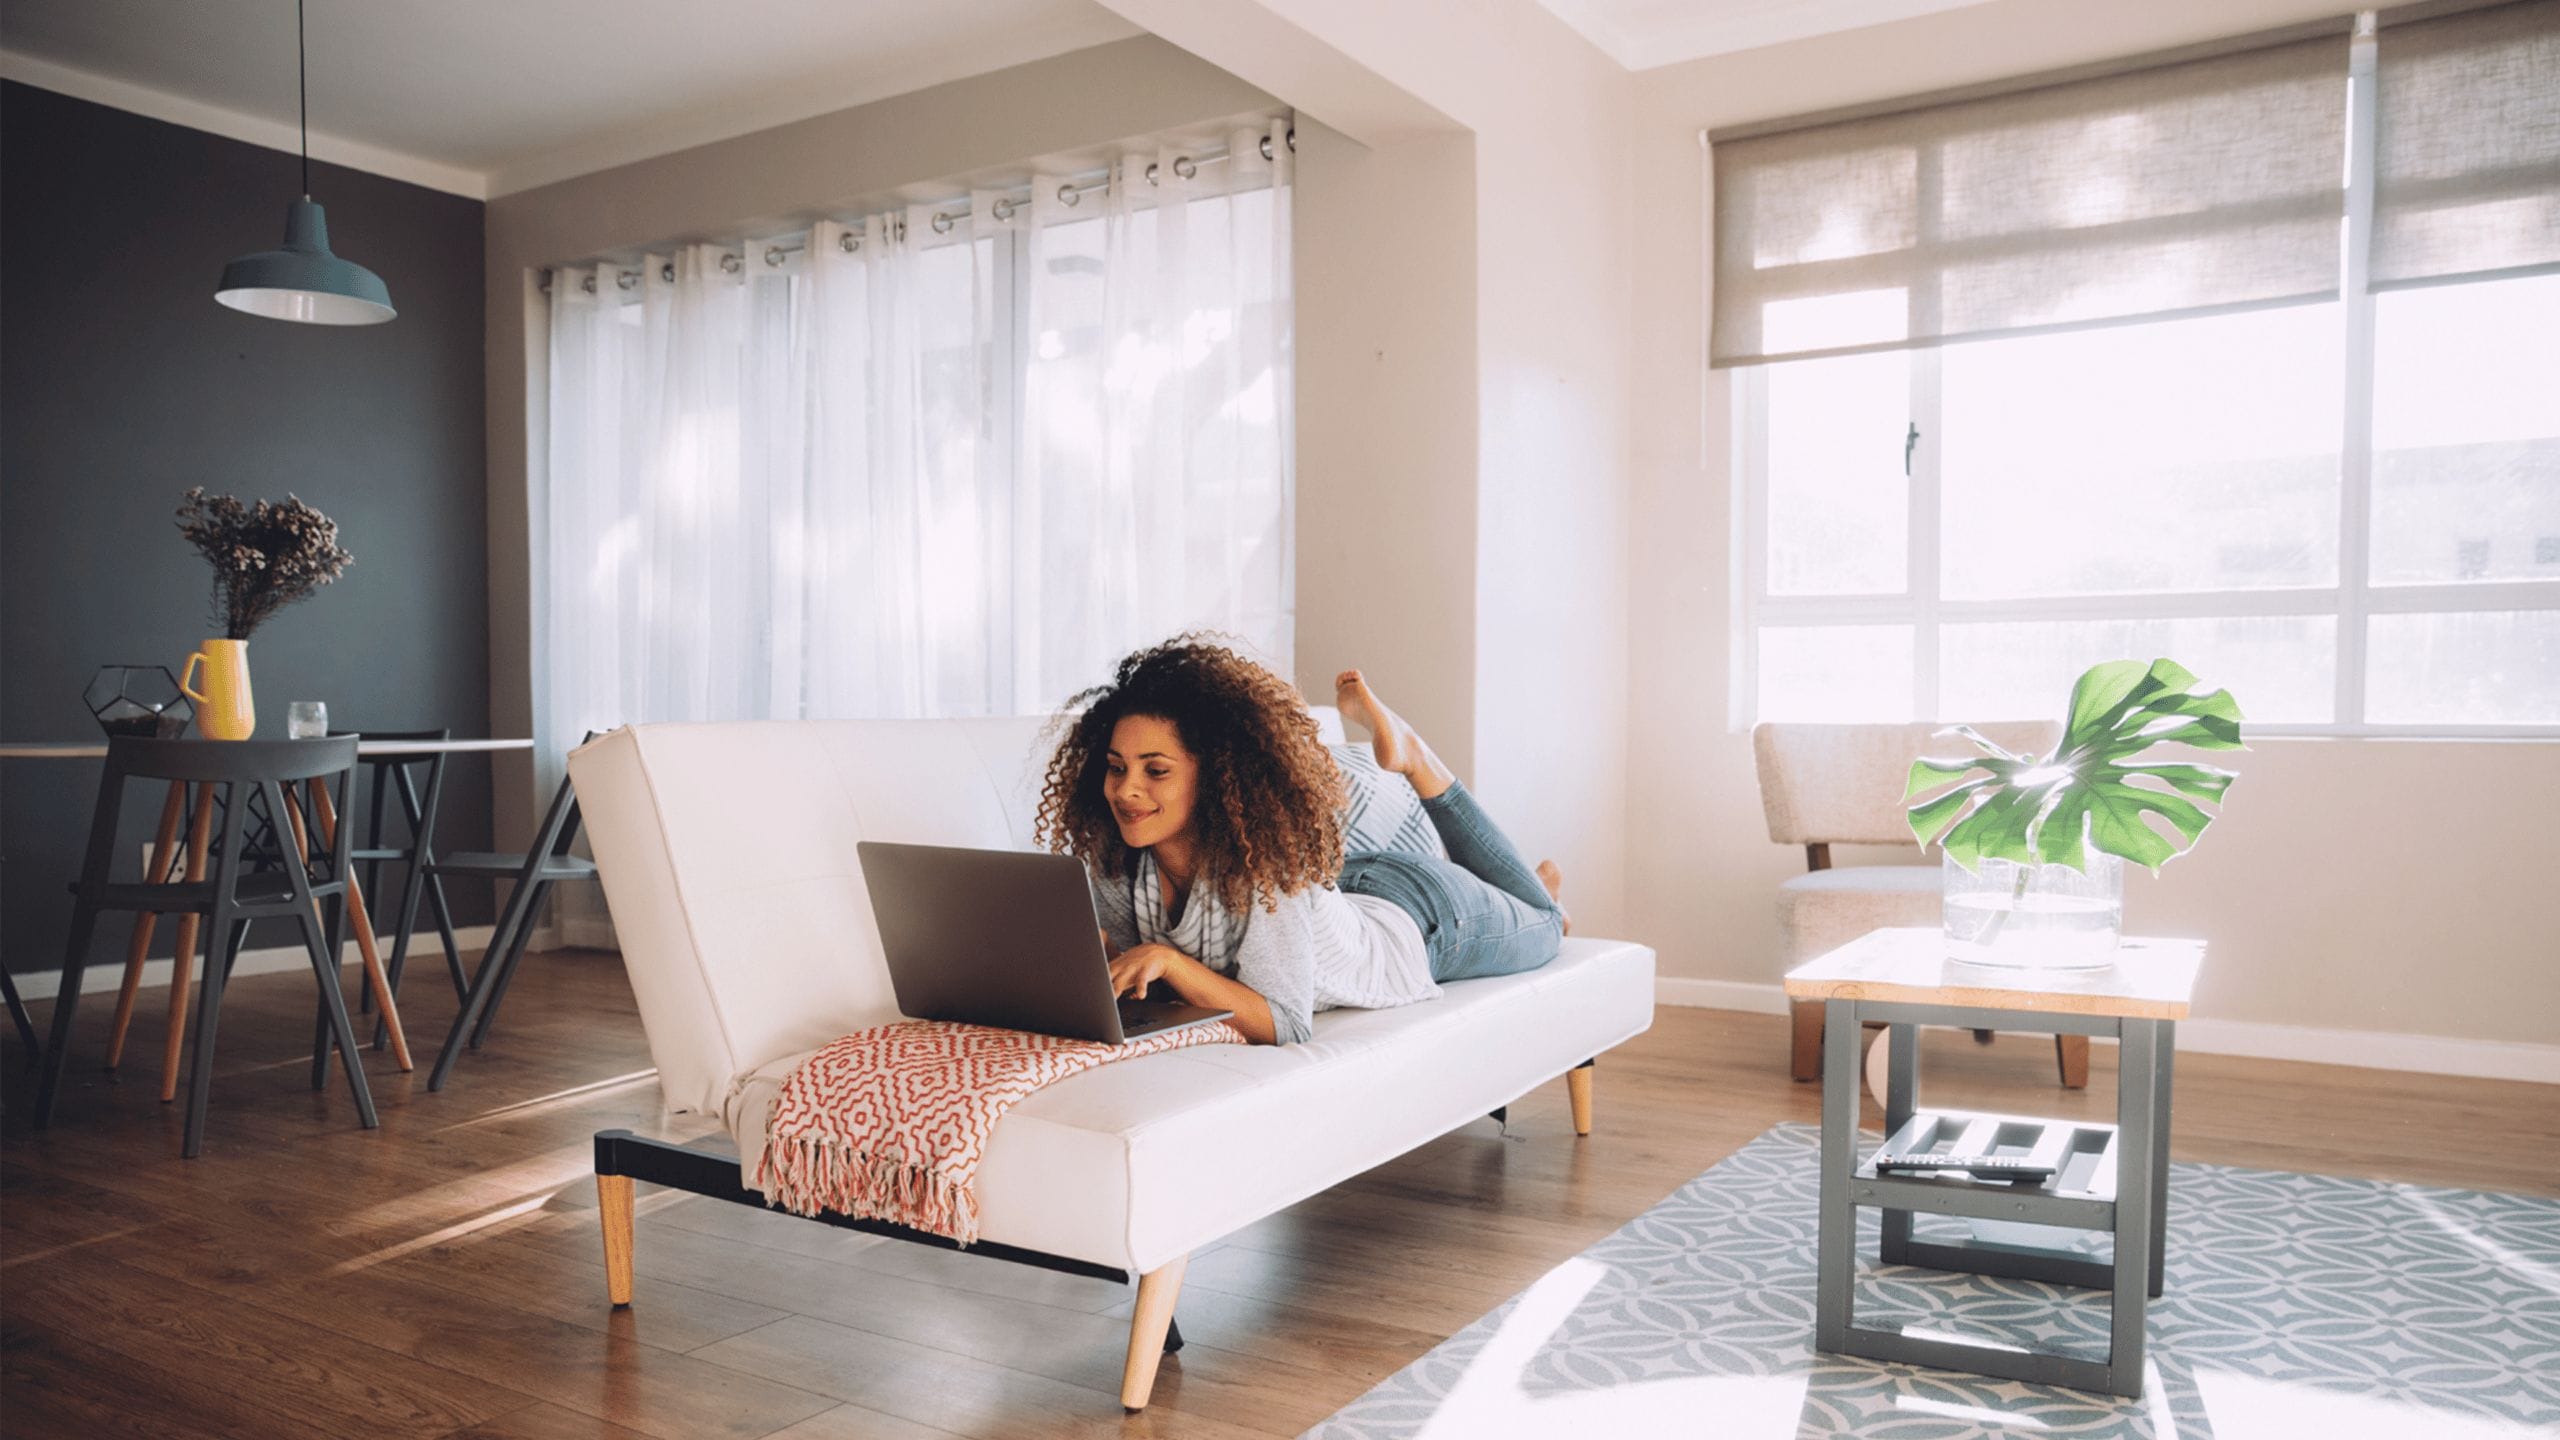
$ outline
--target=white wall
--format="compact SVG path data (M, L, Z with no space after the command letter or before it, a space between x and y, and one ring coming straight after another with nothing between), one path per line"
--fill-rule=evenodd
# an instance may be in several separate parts
M1475 775L1478 412L1474 136L1456 129L1363 146L1312 116L1299 115L1293 276L1297 297L1297 681L1310 698L1327 698L1332 677L1343 668L1362 667L1460 773Z
M1627 266L1636 207L1625 146L1633 85L1623 70L1533 0L1105 0L1123 16L1265 89L1370 150L1366 160L1309 152L1301 123L1300 244L1394 268L1435 253L1442 268L1404 323L1438 355L1461 337L1441 285L1472 269L1473 356L1445 388L1396 382L1365 408L1307 403L1325 387L1363 385L1374 364L1349 377L1318 374L1318 349L1359 357L1357 340L1398 326L1377 310L1408 299L1300 269L1301 685L1327 684L1335 667L1360 662L1422 713L1468 717L1465 738L1425 726L1527 852L1559 860L1580 925L1623 932L1627 786L1628 327L1633 297ZM1332 517L1380 527L1370 544L1332 548L1309 539L1326 522L1310 503L1339 479L1318 473L1319 455L1408 454L1418 432L1447 435L1463 378L1474 410L1472 472L1382 473L1367 515ZM1370 659L1444 645L1452 625L1472 636L1472 672L1437 663L1418 673ZM1471 143L1473 217L1437 203L1459 152L1426 148L1451 132ZM1382 179L1409 165L1435 172L1411 208ZM1358 604L1325 618L1328 593ZM1468 591L1450 554L1469 551ZM1355 642L1339 653L1322 647L1335 634Z
M1765 839L1747 736L1729 731L1731 485L1728 375L1703 368L1707 229L1700 130L2159 49L2339 13L2335 0L1995 0L1910 21L1645 72L1636 77L1635 172L1645 211L1633 266L1643 298L1633 332L1634 488L1630 836L1630 932L1659 947L1666 975L1770 983L1782 967L1770 896L1803 857ZM2197 1018L2547 1044L2560 1040L2560 855L2551 833L2560 808L2560 744L2270 739L2230 761L2242 773L2224 817L2196 850L2154 878L2128 877L2129 928L2206 937L2213 947L2198 999ZM1919 858L1906 851L1843 855L1844 862Z

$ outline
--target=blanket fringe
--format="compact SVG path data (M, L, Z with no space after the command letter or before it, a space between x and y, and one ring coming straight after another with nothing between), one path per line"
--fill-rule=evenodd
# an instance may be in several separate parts
M882 1220L944 1235L964 1245L975 1243L979 1234L978 1204L970 1187L926 1163L911 1161L895 1153L872 1154L828 1135L771 1136L760 1160L754 1182L769 1202L803 1217L829 1210L862 1219Z

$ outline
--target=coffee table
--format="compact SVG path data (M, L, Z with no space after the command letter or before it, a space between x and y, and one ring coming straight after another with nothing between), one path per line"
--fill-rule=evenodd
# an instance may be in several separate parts
M1825 1033L1815 1349L2137 1397L2143 1384L2146 1300L2162 1287L2174 1025L2185 1017L2205 949L2201 941L2126 938L2109 968L2076 970L2008 969L1947 960L1942 932L1934 927L1876 930L1787 974L1787 997L1825 1003ZM1856 1208L1883 1210L1881 1258L1886 1262L2110 1290L2111 1348L2105 1361L1976 1343L1935 1331L1925 1334L1860 1327L1854 1317ZM1916 1030L1921 1024L2118 1037L2120 1050L2116 1125L1926 1108L1919 1104ZM2034 1184L1976 1180L1958 1171L1881 1175L1858 1155L1861 1023L1873 1020L1890 1028L1885 1150L2030 1155L2057 1168L2052 1179ZM1914 1239L1915 1213L2023 1222L2108 1232L2114 1241L2111 1262L2032 1245Z

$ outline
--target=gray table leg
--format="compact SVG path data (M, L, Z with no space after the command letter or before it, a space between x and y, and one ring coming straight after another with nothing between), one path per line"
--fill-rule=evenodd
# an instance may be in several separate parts
M1918 1025L1911 1023L1896 1023L1887 1028L1888 1062L1885 1134L1892 1137L1915 1115L1917 1098ZM1907 1210L1884 1209L1881 1213L1882 1234L1879 1258L1888 1263L1908 1263L1908 1248L1913 1226L1913 1213Z
M2170 1134L2173 1109L2174 1021L2156 1022L2158 1041L2155 1063L2156 1086L2152 1224L2153 1228L2152 1261L2149 1294L2154 1299L2164 1294L2166 1222L2170 1168Z
M2166 1115L2155 1113L2161 1098L2157 1073L2161 1044L2160 1021L2126 1018L2120 1026L2116 1202L2111 1307L2112 1317L2107 1389L2128 1398L2141 1395L2145 1357L2147 1304L2159 1234L2154 1215L2160 1138L2166 1132Z
M1823 1058L1822 1121L1817 1262L1816 1351L1841 1353L1852 1319L1852 1282L1855 1266L1855 1211L1851 1191L1855 1170L1861 1034L1855 1000L1827 1000Z

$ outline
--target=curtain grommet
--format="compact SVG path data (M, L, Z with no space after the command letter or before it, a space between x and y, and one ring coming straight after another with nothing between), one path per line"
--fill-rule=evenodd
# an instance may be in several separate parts
M786 253L779 245L767 246L764 255L764 260L769 268L778 268L785 263Z
M582 289L586 294L593 295L597 292L596 276L588 275L582 282Z
M949 234L953 226L953 217L951 213L937 211L932 215L931 227L936 234Z
M1017 208L1016 203L1009 198L997 198L991 206L991 215L998 223L1009 222L1013 217Z
M1074 209L1080 202L1081 194L1073 184L1062 184L1058 191L1058 199L1063 206Z
M840 235L839 242L840 251L847 254L857 253L861 247L861 240L860 236L849 231Z
M1191 156L1178 156L1173 163L1174 172L1177 177L1184 180L1195 178L1198 171L1198 164Z

